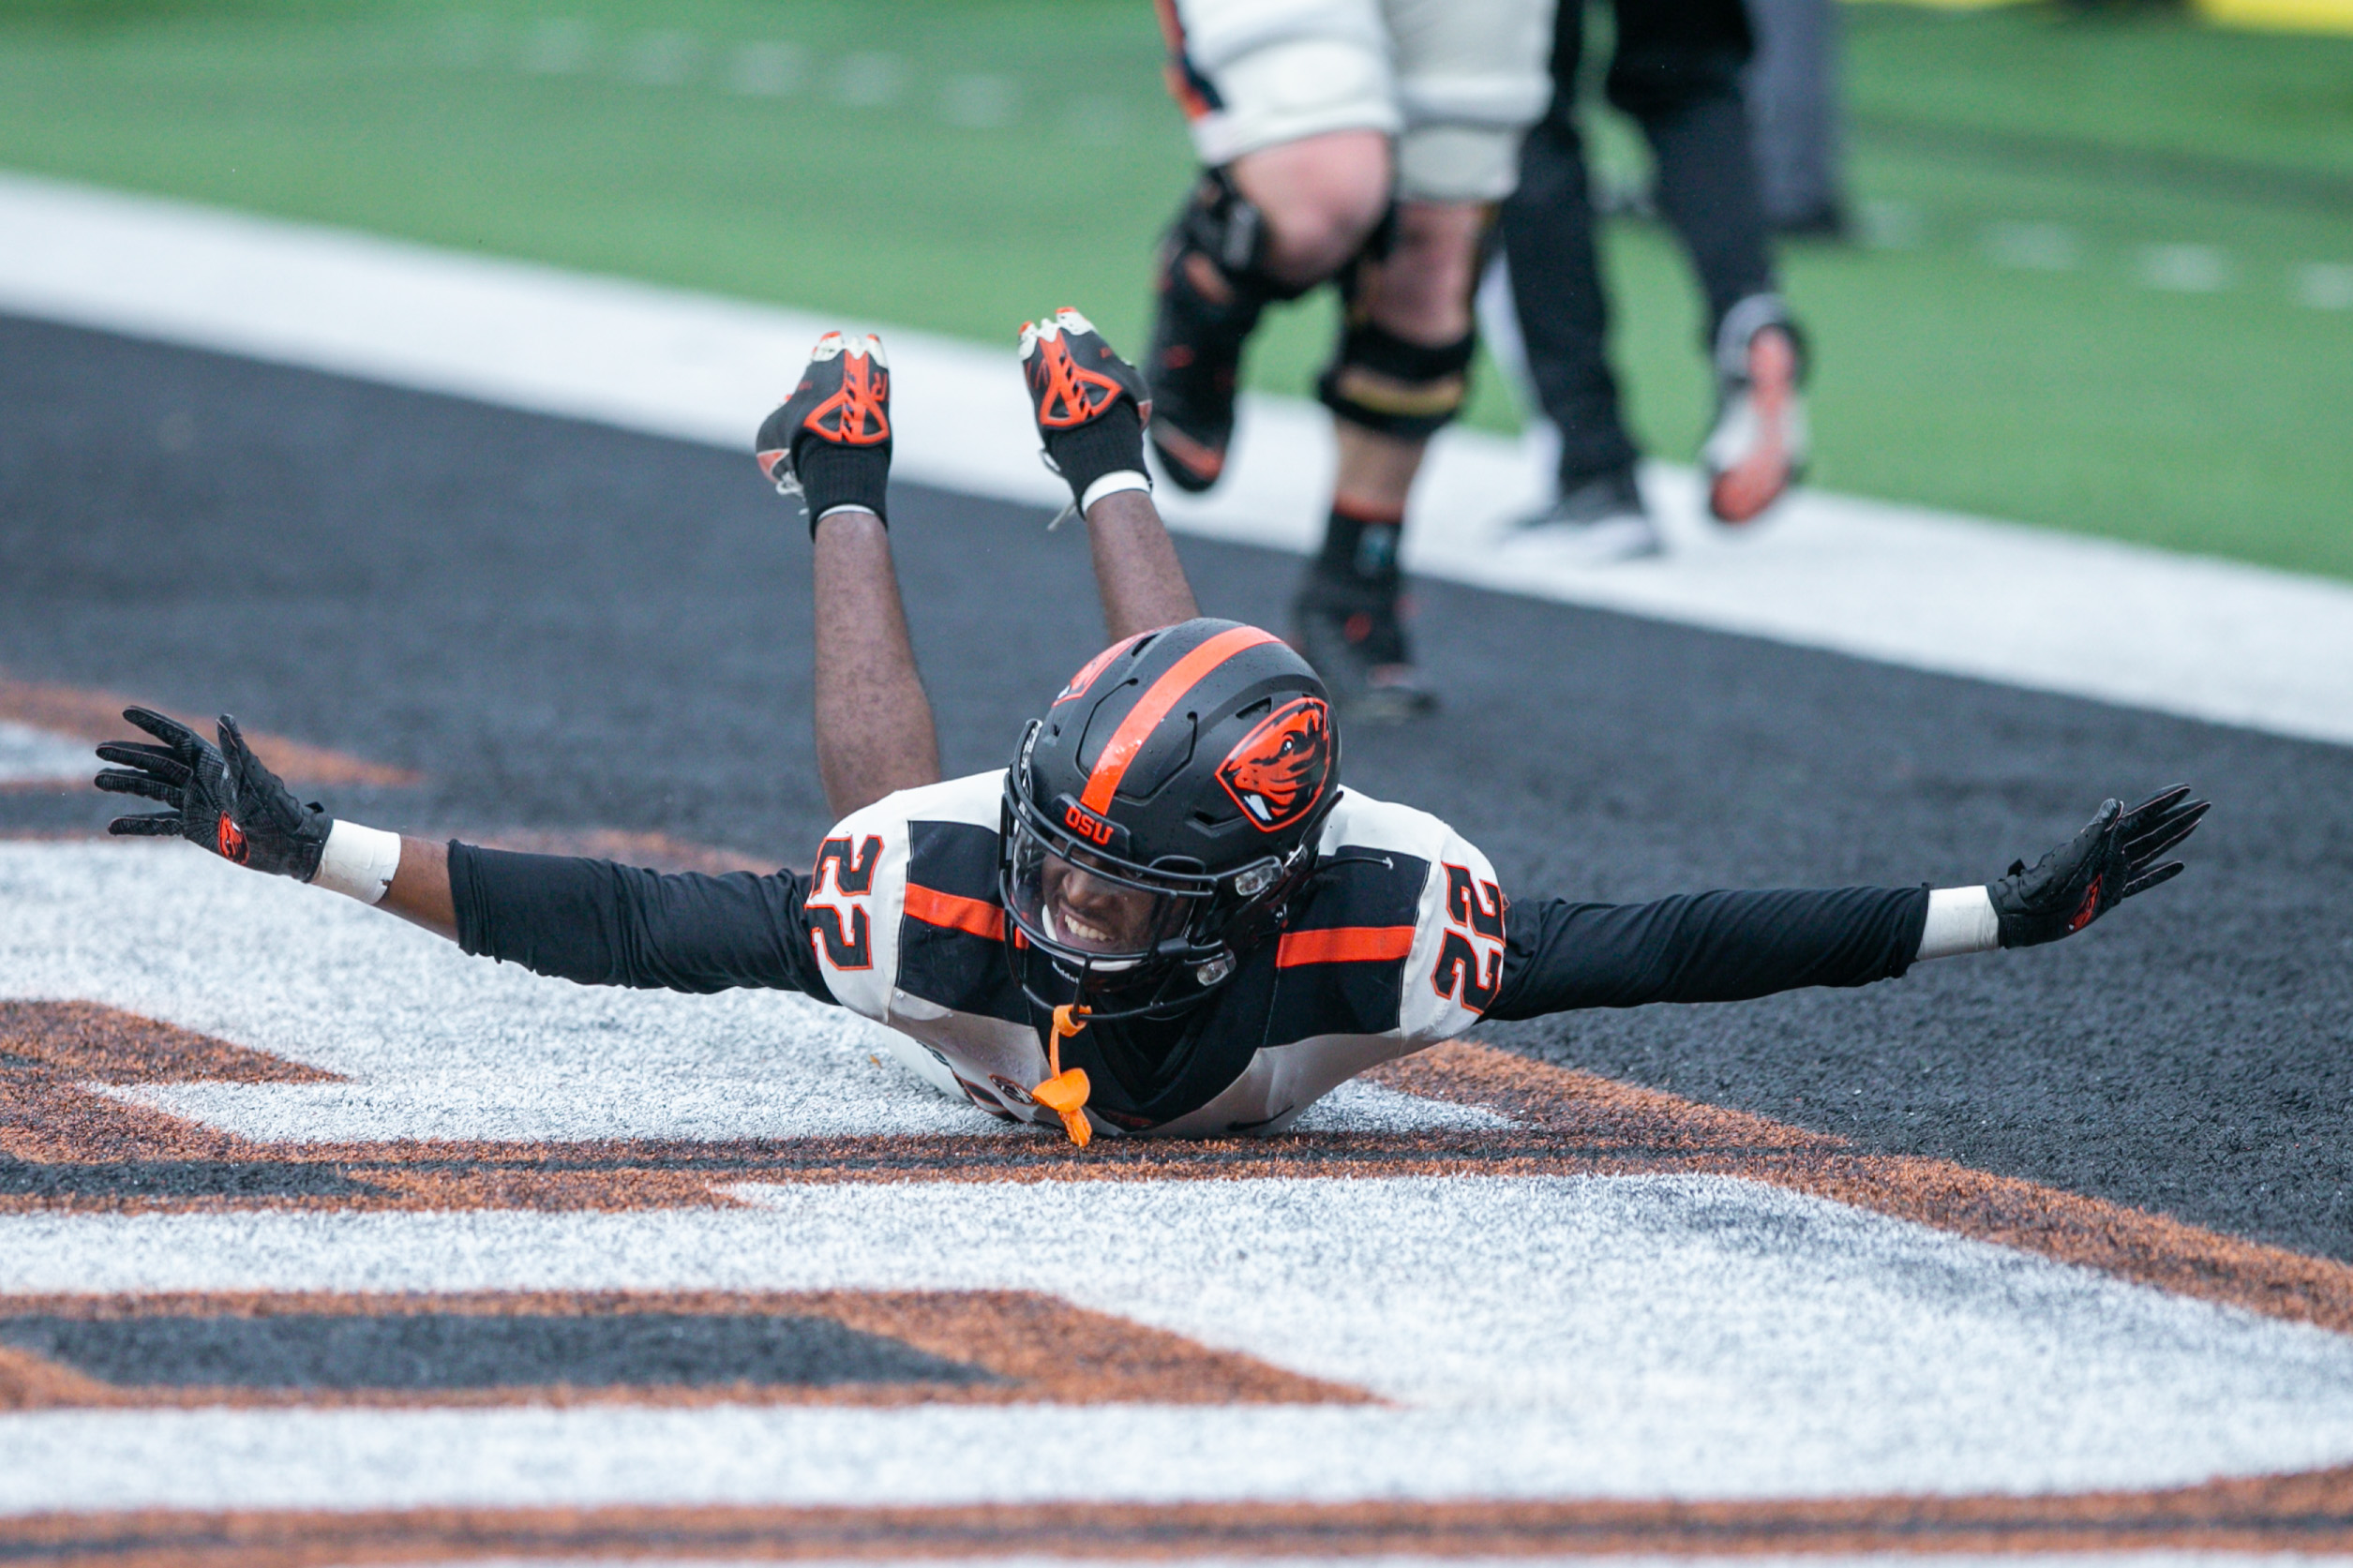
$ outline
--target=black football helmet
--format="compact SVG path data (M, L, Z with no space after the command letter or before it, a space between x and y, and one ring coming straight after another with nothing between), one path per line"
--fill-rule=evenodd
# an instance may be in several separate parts
M1239 953L1276 926L1284 902L1313 869L1315 835L1340 794L1340 740L1324 686L1305 661L1269 632L1235 622L1199 618L1117 642L1087 663L1024 734L1005 781L998 874L1013 971L1040 1007L1075 1000L1095 1019L1172 1015L1198 1002L1234 973ZM1035 969L1016 949L1025 945L1041 952L1076 994L1040 995Z

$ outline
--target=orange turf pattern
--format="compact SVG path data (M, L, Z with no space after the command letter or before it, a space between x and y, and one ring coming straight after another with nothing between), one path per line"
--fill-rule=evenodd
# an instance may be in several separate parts
M35 1516L0 1521L0 1556L66 1568L309 1568L314 1565L533 1558L910 1561L1025 1556L1151 1560L1179 1555L1250 1558L1415 1555L1444 1558L1604 1555L1677 1556L2103 1552L2158 1549L2341 1553L2353 1548L2353 1469L2161 1489L2052 1496L1895 1497L1740 1502L1668 1501L1054 1504L912 1508L679 1507L239 1512L155 1511Z
M1033 1292L615 1292L343 1293L339 1292L175 1292L109 1295L17 1295L0 1299L0 1324L22 1315L92 1319L428 1315L592 1317L637 1313L820 1318L989 1373L997 1381L979 1384L905 1381L877 1383L573 1386L544 1384L429 1390L115 1385L26 1350L0 1344L0 1411L104 1408L394 1408L622 1404L678 1407L748 1404L897 1406L922 1404L1378 1404L1377 1396Z
M0 1212L184 1212L260 1207L321 1211L528 1209L614 1211L733 1204L725 1188L740 1182L1046 1181L1437 1175L1717 1174L1755 1180L2104 1272L2134 1283L2353 1334L2353 1266L2220 1234L2177 1219L1933 1158L1866 1154L1834 1136L1528 1060L1492 1048L1453 1041L1375 1070L1374 1081L1431 1098L1493 1108L1518 1126L1397 1135L1321 1133L1200 1141L1101 1138L1084 1154L1042 1132L778 1140L262 1144L78 1087L88 1083L327 1081L316 1070L111 1008L78 1003L0 1003L0 1158L20 1162L0 1195ZM172 1162L213 1162L233 1176L229 1192L172 1186ZM121 1180L121 1175L155 1164L158 1180Z
M94 689L22 681L0 675L0 718L91 740L149 741L120 717L126 707L157 705ZM418 773L266 733L248 731L246 739L261 760L291 782L320 785L345 784L386 787L408 787L423 782ZM213 717L170 712L209 739L213 730ZM101 765L92 758L92 773Z

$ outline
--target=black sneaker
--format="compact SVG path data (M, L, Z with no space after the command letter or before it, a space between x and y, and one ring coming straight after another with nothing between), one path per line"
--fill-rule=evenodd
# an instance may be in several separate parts
M832 331L817 340L796 390L762 424L756 441L756 456L762 472L785 494L804 493L806 446L814 440L832 448L869 451L880 455L886 471L891 450L888 361L879 338L870 335L855 339Z
M1663 554L1665 543L1646 506L1632 470L1626 469L1566 484L1551 506L1516 523L1507 543L1539 548L1548 556L1582 564L1602 564Z
M1140 373L1112 350L1090 321L1074 307L1063 306L1043 322L1025 322L1021 328L1019 354L1031 399L1034 419L1042 437L1093 423L1123 397L1134 404L1140 420L1149 425L1156 404Z
M1296 647L1323 680L1341 716L1360 723L1394 723L1428 714L1438 705L1414 664L1401 617L1401 585L1394 580L1383 584L1338 575L1313 567L1294 604Z
M1048 525L1050 530L1082 510L1095 483L1117 473L1131 473L1147 486L1143 428L1153 413L1153 400L1139 372L1116 353L1084 314L1066 306L1042 322L1024 322L1020 335L1020 359L1046 465L1072 485L1072 502Z

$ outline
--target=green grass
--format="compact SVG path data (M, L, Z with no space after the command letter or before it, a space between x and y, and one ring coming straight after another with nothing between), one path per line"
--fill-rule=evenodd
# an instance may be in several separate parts
M1144 330L1148 249L1191 170L1178 118L1158 88L1159 37L1143 0L0 0L0 164L1002 341L1025 315L1079 302L1127 344ZM2305 267L2353 264L2353 41L2219 33L2163 16L2008 10L1958 15L1865 6L1848 10L1855 187L1879 244L1793 251L1788 282L1816 344L1817 482L1828 486L2353 577L2353 311L2303 303ZM1623 368L1638 433L1661 455L1687 457L1709 414L1690 281L1664 234L1629 222L1608 236ZM1283 312L1253 349L1256 384L1302 391L1330 340L1327 304ZM760 96L731 86L732 50L760 41L792 45L802 74ZM2169 246L2179 281L2217 257L2226 270L2206 292L2147 284L2151 246ZM1515 425L1511 396L1486 376L1471 417L1491 429ZM1602 156L1624 177L1640 175L1635 140L1609 126ZM2016 265L2040 233L2061 225L2063 268ZM695 47L666 56L652 36L667 31Z

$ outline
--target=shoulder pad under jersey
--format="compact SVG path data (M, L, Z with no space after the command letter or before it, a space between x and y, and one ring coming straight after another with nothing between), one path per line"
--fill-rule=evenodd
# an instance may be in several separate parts
M1439 818L1344 789L1319 837L1320 867L1309 896L1293 906L1278 940L1276 995L1267 1041L1271 1045L1324 1035L1385 1035L1426 1043L1447 1038L1475 1023L1501 987L1506 903L1487 857Z
M887 1023L913 999L916 1012L990 1012L1008 972L1001 953L1003 917L995 892L1003 772L997 770L894 793L842 819L821 844L805 903L809 933L824 978L842 1006Z

